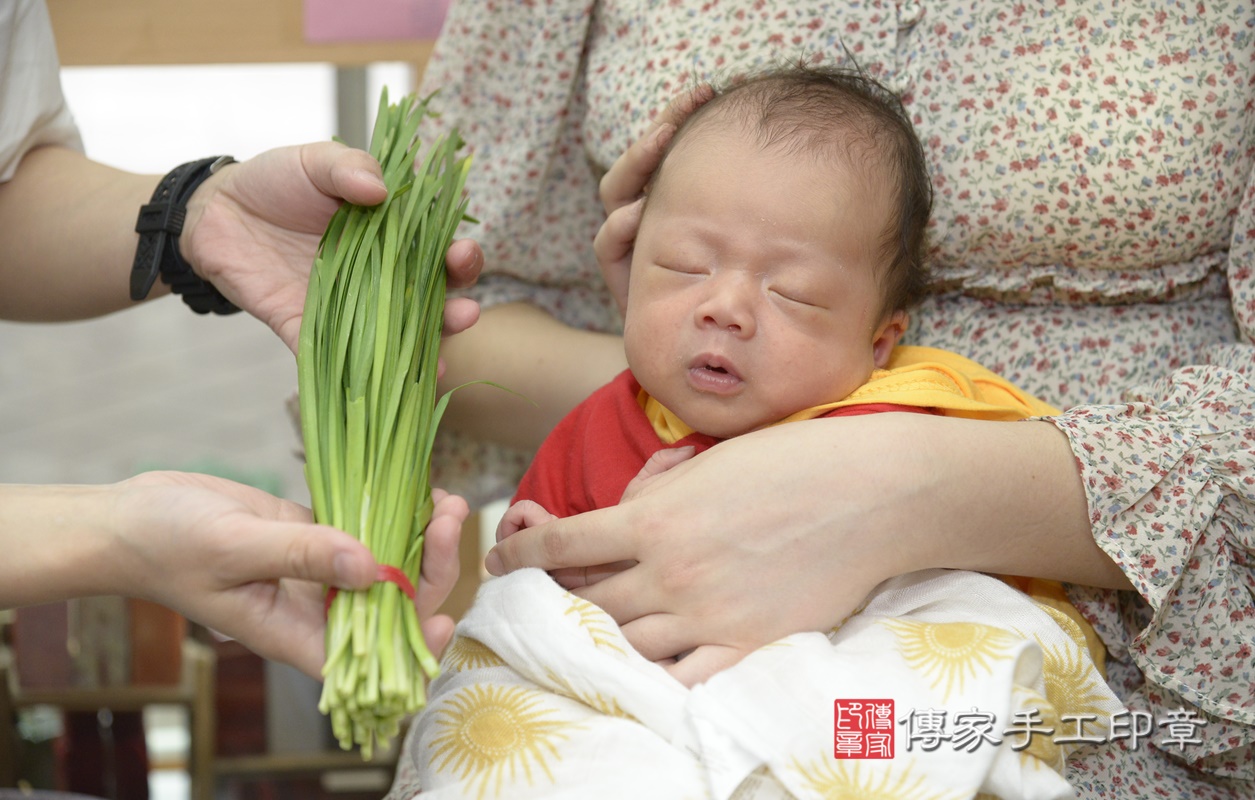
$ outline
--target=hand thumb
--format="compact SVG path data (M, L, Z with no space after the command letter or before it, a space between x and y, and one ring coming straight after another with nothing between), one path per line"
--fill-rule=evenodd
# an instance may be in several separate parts
M244 580L272 580L278 578L291 578L314 581L348 589L366 588L374 581L376 564L368 548L348 534L332 527L306 523L268 522L250 538L255 545L248 548L248 553L239 553L246 560L242 569Z

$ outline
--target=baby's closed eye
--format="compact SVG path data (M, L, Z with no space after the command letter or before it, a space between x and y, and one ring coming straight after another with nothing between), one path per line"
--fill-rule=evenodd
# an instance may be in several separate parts
M818 299L813 292L802 287L782 286L771 286L767 290L775 296L790 303L802 306L821 309L826 308Z

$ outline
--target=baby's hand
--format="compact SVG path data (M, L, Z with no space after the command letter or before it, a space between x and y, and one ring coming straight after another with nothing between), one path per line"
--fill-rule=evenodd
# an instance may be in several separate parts
M536 502L529 500L521 500L510 506L505 513L499 523L496 533L496 541L500 542L518 531L555 520L556 516L550 513Z

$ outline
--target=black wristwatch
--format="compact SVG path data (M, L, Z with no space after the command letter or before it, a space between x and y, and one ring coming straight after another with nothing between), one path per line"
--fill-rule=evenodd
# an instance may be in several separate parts
M223 166L235 162L231 156L217 156L186 163L174 169L162 179L149 202L140 209L135 228L140 236L130 278L130 295L132 300L139 301L147 297L158 275L196 313L232 314L240 310L210 283L197 276L180 254L178 244L186 213L186 203L195 189Z

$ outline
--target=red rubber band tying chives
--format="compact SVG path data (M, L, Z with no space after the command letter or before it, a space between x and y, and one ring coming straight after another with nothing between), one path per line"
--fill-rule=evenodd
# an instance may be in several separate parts
M416 589L404 572L393 566L381 564L377 566L375 583L385 582L394 583L412 602L416 597ZM325 601L324 614L328 613L332 603L339 592L339 588L333 586L328 589Z

